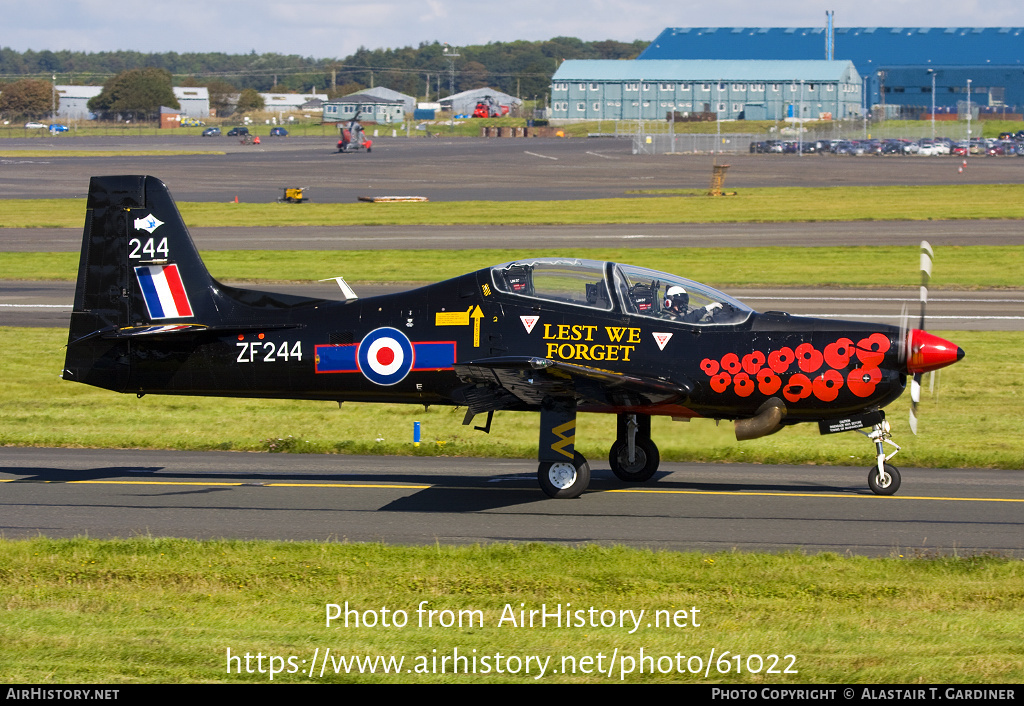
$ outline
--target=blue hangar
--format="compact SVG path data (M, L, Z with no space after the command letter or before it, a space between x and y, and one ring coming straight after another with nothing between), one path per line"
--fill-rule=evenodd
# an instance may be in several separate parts
M734 28L666 28L639 56L637 61L694 60L807 60L825 58L827 41L833 39L834 59L852 62L864 81L868 105L899 106L905 116L931 111L933 79L935 108L955 112L958 104L966 101L969 79L971 105L994 111L1020 112L1024 104L1024 27L861 27L835 28L833 37L829 36L826 28Z
M852 62L815 60L789 61L717 60L567 60L562 63L552 78L551 91L552 118L559 120L664 120L668 114L714 113L722 119L779 120L790 117L814 120L859 117L862 113L861 77Z

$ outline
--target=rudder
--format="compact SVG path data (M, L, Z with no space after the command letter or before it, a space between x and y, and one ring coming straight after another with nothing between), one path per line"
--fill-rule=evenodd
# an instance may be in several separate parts
M188 324L214 325L220 318L215 300L215 283L204 265L166 185L152 176L95 176L91 180L65 368L65 377L113 389L122 389L127 380L129 341L113 338L117 332L155 325Z

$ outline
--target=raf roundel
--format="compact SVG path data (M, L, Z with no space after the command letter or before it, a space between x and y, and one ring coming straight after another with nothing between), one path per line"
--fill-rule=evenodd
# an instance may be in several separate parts
M359 344L357 358L359 368L365 377L375 384L387 386L396 384L406 377L413 365L414 359L413 347L407 337L399 330L388 327L381 327L366 335Z

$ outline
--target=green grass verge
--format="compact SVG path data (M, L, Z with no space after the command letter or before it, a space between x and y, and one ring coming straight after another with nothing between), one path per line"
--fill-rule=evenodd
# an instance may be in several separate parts
M51 136L47 130L29 130L20 125L0 126L0 138L73 140L77 137L122 137L157 136L168 139L199 136L206 127L218 126L226 133L232 126L242 123L240 118L209 120L206 126L160 129L155 123L130 125L89 121L72 123L70 132ZM931 136L931 122L927 120L890 120L865 123L859 120L841 121L803 121L810 139L860 139L866 135L873 138ZM670 126L665 120L654 120L643 123L647 133L668 132L671 128L677 134L757 134L767 136L787 125L780 121L728 120L720 122L676 122ZM437 120L427 122L431 134L447 137L479 137L483 126L527 127L527 118L458 119L454 126L447 125L448 114L439 114ZM637 120L572 121L555 127L567 137L584 137L597 133L629 134L636 131ZM292 137L306 136L317 137L337 135L337 124L302 117L291 123L282 123ZM1002 132L1016 132L1024 127L1021 121L982 120L973 122L974 136L996 137ZM960 140L966 133L966 121L940 121L935 123L937 134ZM273 112L253 116L253 122L247 126L253 135L268 136L273 125L264 121L277 115ZM375 129L382 135L390 136L393 129L401 138L407 135L406 123L392 125L363 123L371 135ZM409 126L408 137L425 137L427 133Z
M762 285L795 286L913 286L919 260L918 246L790 248L786 247L677 249L669 248L574 248L572 257L617 261L676 273L723 288ZM212 275L226 282L307 282L342 275L351 283L409 282L423 284L454 277L473 270L525 257L567 256L567 250L484 249L444 251L427 250L389 251L209 251L201 254ZM1024 286L1024 248L1009 246L940 247L933 287L965 289L992 288L1018 288ZM78 253L1 253L3 279L74 281L77 275Z
M252 204L179 202L179 208L189 227L322 226L363 225L526 225L763 222L797 222L988 219L997 218L1024 219L1024 185L990 185L839 187L816 188L794 187L740 189L738 197L708 198L703 190L683 190L676 196L550 201L392 203L388 204L353 203L346 204L312 203L297 205L273 203ZM0 227L81 227L84 221L84 201L80 199L0 199Z
M430 455L536 458L537 415L523 412L497 412L491 434L483 434L461 424L464 410L438 406L424 410L421 406L319 402L148 395L141 399L60 380L66 332L56 329L0 328L0 349L5 351L4 377L0 378L0 445L41 446ZM966 359L941 374L941 395L936 401L925 395L921 436L913 436L908 429L909 393L886 409L897 441L904 449L894 463L901 466L1024 468L1024 419L1019 414L1024 391L1024 332L937 332L966 349ZM819 436L816 425L799 425L769 437L740 443L733 436L731 424L703 420L681 423L657 416L653 421L653 435L665 460L870 466L874 447L858 433ZM615 416L586 414L579 417L578 449L601 464L615 435ZM410 441L414 421L421 422L423 444L415 448Z
M9 684L270 683L270 655L280 657L273 683L724 683L733 684L926 683L1019 683L1024 680L1024 612L1024 562L998 557L921 557L895 549L891 558L719 553L684 553L589 546L570 548L537 544L445 547L136 539L114 541L39 539L0 542L0 602L4 607L4 639L0 641L0 680ZM365 674L309 671L315 654L321 659L329 648L333 658L361 656L403 659L400 674ZM519 610L583 610L585 626L511 626L506 606L519 618ZM327 604L346 604L364 616L388 609L390 621L408 621L405 627L345 627L343 617L326 626ZM417 606L436 611L476 611L473 628L465 612L463 627L418 627ZM645 611L639 627L593 627L589 624L591 607L598 621L624 611ZM477 660L478 674L451 674L454 651ZM227 651L244 658L227 674ZM664 627L664 615L678 616L681 626ZM249 652L253 673L237 674ZM782 658L776 663L747 657L774 655ZM609 673L596 673L599 653ZM640 674L640 652L651 659ZM540 679L536 657L548 665ZM592 658L585 675L581 658Z

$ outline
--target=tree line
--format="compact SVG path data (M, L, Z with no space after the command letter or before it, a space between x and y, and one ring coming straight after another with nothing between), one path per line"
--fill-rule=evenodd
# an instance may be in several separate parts
M113 78L130 70L159 69L170 74L173 86L207 86L212 96L235 95L245 89L266 92L325 92L332 98L373 86L384 86L416 97L436 99L457 92L487 86L527 99L545 95L558 64L565 59L624 59L636 57L648 43L639 40L629 43L610 40L588 42L568 37L557 37L549 40L500 42L454 48L436 42L395 49L368 49L364 47L342 59L276 54L179 53L38 51L17 52L7 47L0 48L0 92L6 85L29 79L79 85L105 85Z

